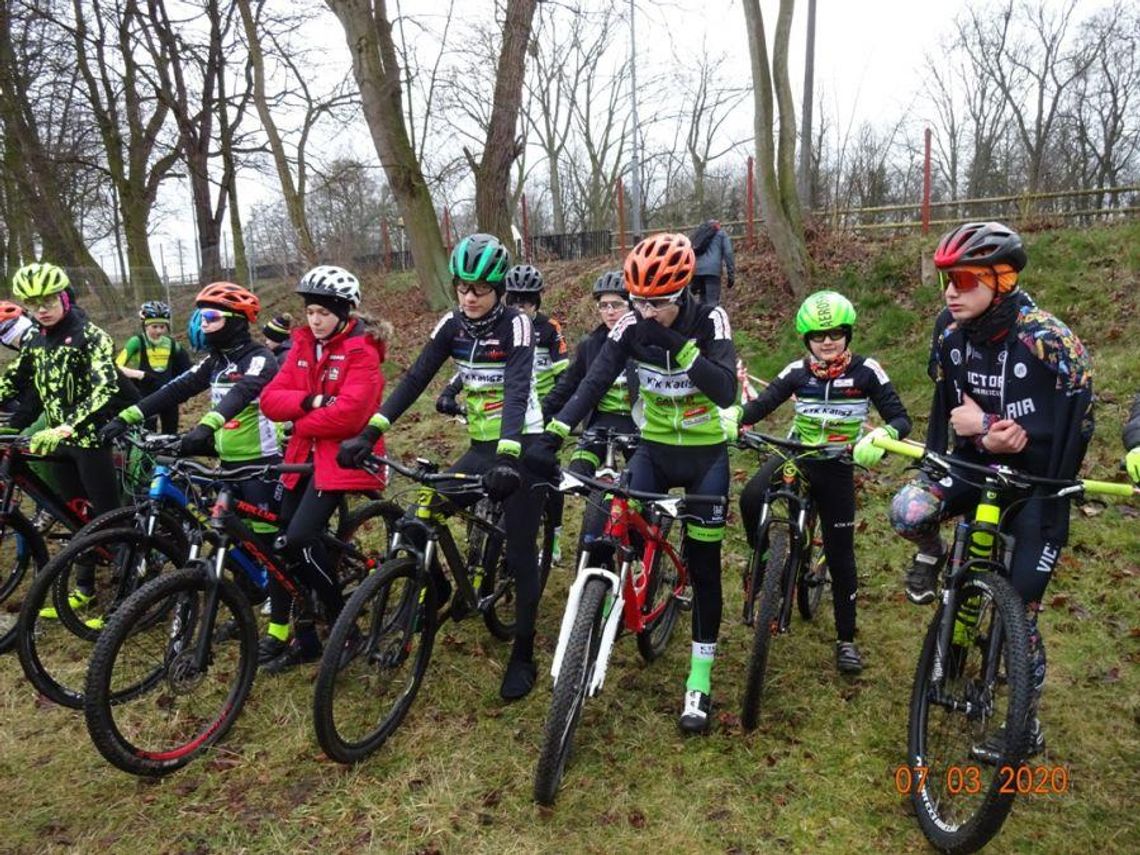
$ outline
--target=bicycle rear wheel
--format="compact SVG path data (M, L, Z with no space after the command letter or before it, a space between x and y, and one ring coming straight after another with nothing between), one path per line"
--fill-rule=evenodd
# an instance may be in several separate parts
M1031 689L1028 634L1024 606L1008 581L992 573L970 574L955 593L953 605L954 640L937 674L936 651L944 607L940 606L927 634L917 668L910 706L908 752L912 771L919 768L911 797L920 827L931 844L945 853L972 853L986 844L999 830L1011 808L1017 787L1007 786L1022 763L1027 746ZM1000 747L1001 761L994 763L980 760L976 749L983 743Z
M13 648L17 640L19 612L34 579L39 574L47 561L47 548L41 534L29 520L20 513L14 511L0 526L0 654Z
M639 652L646 662L653 662L664 653L679 615L681 604L676 595L680 579L681 569L661 547L654 550L642 611L643 615L656 615L649 619L645 628L636 637ZM665 517L660 521L662 541L669 541L680 555L683 547L684 529L683 524L674 525L673 517Z
M346 550L338 550L335 555L337 577L346 599L367 575L374 571L386 553L396 521L403 515L402 509L390 502L379 500L372 500L357 506L342 519L336 530L336 538L351 547Z
M213 580L206 564L194 564L158 578L136 591L112 616L97 641L85 685L84 711L88 730L99 752L116 767L136 775L161 776L183 767L224 737L241 711L253 683L257 664L257 624L247 600L230 579ZM205 610L216 587L217 608L203 640ZM199 666L198 647L203 641L207 647L206 661ZM166 614L162 621L151 620L156 611Z
M744 729L751 730L756 727L765 685L766 673L771 642L779 632L779 622L785 594L783 582L788 562L792 560L788 532L782 527L771 527L767 533L768 553L760 589L753 613L754 618L752 651L748 665L742 708L741 722ZM753 560L758 560L759 556L754 551ZM753 597L758 595L753 588Z
M25 674L36 689L53 702L75 709L82 709L84 684L94 643L107 620L132 592L160 574L182 566L186 560L185 550L168 538L148 536L134 528L102 529L75 541L51 560L36 578L23 604L17 641L17 651ZM85 566L96 596L90 603L71 602L71 594Z
M314 723L318 742L328 757L342 763L356 763L378 750L402 722L415 698L431 657L437 617L434 594L413 558L399 558L385 563L358 587L342 611L330 635L316 680L313 707Z
M542 805L553 805L562 780L566 765L572 751L573 740L590 681L593 676L605 618L605 600L610 588L604 580L592 577L584 586L575 619L563 657L558 679L554 687L550 709L545 722L543 742L534 780L534 800Z

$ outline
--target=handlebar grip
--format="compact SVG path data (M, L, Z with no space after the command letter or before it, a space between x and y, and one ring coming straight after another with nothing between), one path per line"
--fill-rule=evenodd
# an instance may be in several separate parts
M268 468L282 474L312 474L314 468L312 463L295 463L287 464L283 463L274 465Z
M1135 495L1140 495L1140 488L1128 483L1099 481L1095 480L1082 480L1081 485L1084 492L1088 493L1110 495L1126 498L1130 498Z
M923 457L925 449L919 446L882 436L877 436L871 441L874 445L887 451L896 454L915 459L919 459Z

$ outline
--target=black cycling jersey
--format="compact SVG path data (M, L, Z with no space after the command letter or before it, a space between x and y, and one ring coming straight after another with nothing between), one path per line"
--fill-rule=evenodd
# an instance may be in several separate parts
M574 358L567 370L560 375L553 389L541 402L544 414L554 415L564 406L581 384L607 341L610 330L605 324L600 324L591 333L580 341L576 349ZM587 426L591 424L599 413L629 414L637 397L638 383L636 365L629 361L586 420Z
M1140 446L1140 393L1138 393L1133 400L1130 411L1129 419L1125 425L1122 434L1123 443L1126 451Z
M451 311L439 321L416 361L401 379L395 391L384 400L379 413L392 423L415 402L448 358L453 358L459 369L466 399L469 434L474 442L503 439L517 441L524 434L541 433L542 427L541 414L534 389L534 336L531 321L523 312L509 305L487 335L475 339L460 318L458 309Z

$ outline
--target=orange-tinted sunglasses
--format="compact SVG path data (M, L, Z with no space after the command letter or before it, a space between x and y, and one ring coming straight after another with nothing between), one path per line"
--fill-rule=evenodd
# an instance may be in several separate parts
M959 293L971 292L981 285L996 291L996 275L989 272L980 272L965 270L952 270L939 272L941 286L944 291L951 282L955 287ZM982 276L990 276L989 281L984 280Z

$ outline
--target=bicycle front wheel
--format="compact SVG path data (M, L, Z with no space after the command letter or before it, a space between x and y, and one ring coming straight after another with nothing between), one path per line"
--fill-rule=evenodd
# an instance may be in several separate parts
M935 654L946 607L940 606L927 634L917 668L910 707L908 750L913 782L911 798L922 831L933 846L945 853L972 853L986 844L999 830L1011 808L1017 787L1008 786L1023 761L1027 745L1031 688L1028 633L1023 602L1006 580L992 573L971 574L955 592L952 605L953 640L941 663Z
M642 612L646 619L646 626L636 637L639 652L646 662L653 662L664 653L679 615L681 603L677 598L681 575L681 569L659 544L653 552ZM684 526L680 524L674 526L674 519L667 517L661 521L661 541L669 541L680 555L683 546Z
M160 577L136 591L110 619L96 643L85 685L84 711L88 730L99 752L116 767L136 775L162 776L186 765L224 737L240 713L253 682L257 664L257 624L247 600L230 579L213 580L205 564L195 564ZM216 611L208 609L216 590ZM152 620L155 613L163 613L164 620Z
M430 659L436 627L436 604L432 589L413 558L399 558L385 563L358 587L342 611L332 631L321 662L314 693L314 723L318 742L328 757L342 763L356 763L378 750L403 721L417 694Z
M42 535L28 519L18 512L12 512L0 525L0 654L9 651L16 643L20 610L32 583L47 561L47 548Z
M562 661L558 679L554 687L550 709L545 723L543 743L535 775L534 800L542 805L553 805L572 749L574 735L589 685L594 673L605 617L605 605L609 587L603 579L592 578L585 584Z
M135 528L96 530L93 534L76 540L53 558L36 578L22 607L16 648L25 674L35 688L51 701L77 710L83 707L83 688L94 643L110 615L121 606L127 597L146 582L185 563L185 551L165 537L148 536ZM81 580L94 596L89 600L75 598L73 593Z
M765 685L766 673L771 642L779 632L779 623L785 595L783 581L787 565L792 559L788 534L782 527L773 527L767 532L768 551L763 578L754 611L753 640L751 656L748 664L741 719L744 729L751 730L756 728ZM754 554L753 560L758 560L758 556Z

